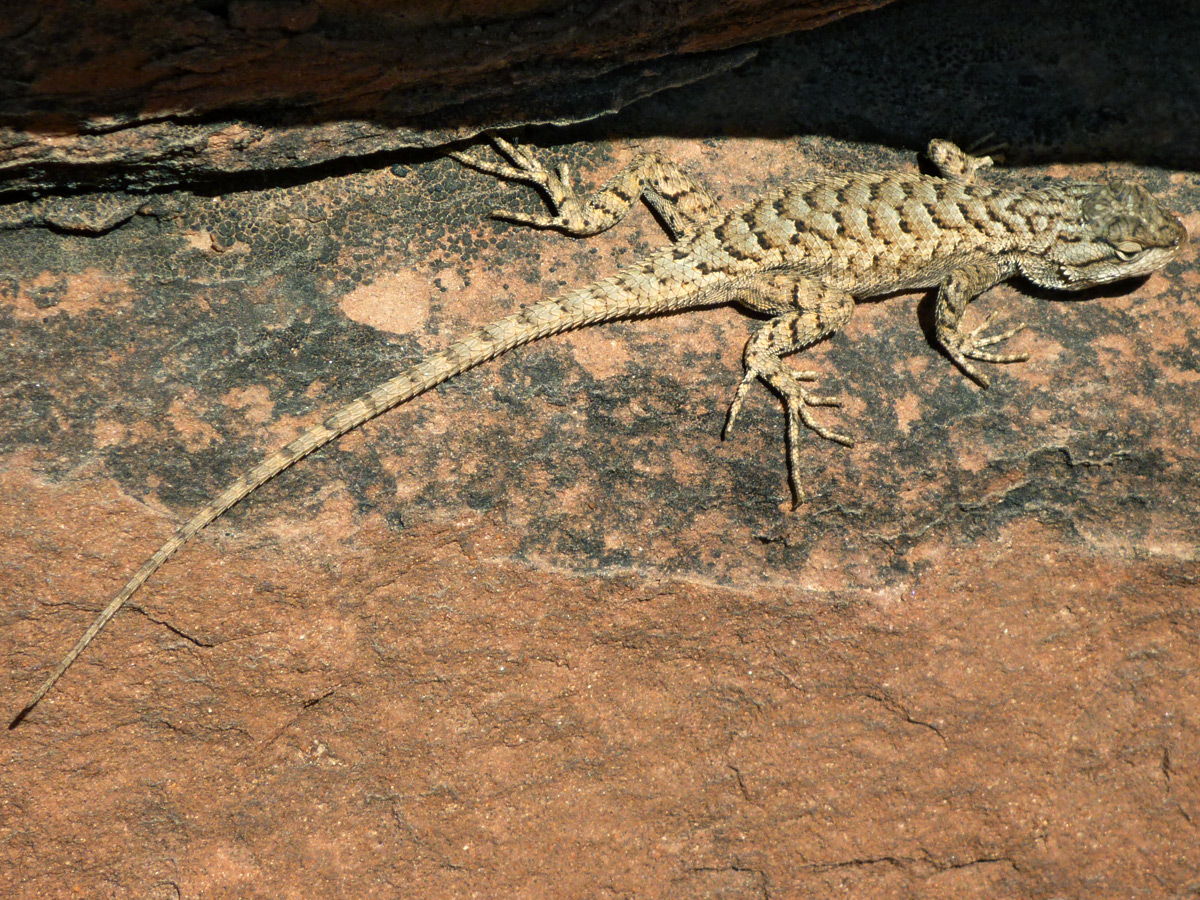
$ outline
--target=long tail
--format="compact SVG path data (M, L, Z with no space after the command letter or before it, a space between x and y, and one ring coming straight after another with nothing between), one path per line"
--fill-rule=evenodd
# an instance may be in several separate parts
M434 353L397 376L362 395L266 458L238 479L176 531L175 535L149 558L97 618L8 725L13 729L26 717L117 612L158 568L194 535L264 483L309 454L382 413L417 396L467 370L534 340L595 323L707 304L698 296L697 285L675 284L675 291L647 290L643 273L628 269L590 286L539 302L481 328L442 351Z

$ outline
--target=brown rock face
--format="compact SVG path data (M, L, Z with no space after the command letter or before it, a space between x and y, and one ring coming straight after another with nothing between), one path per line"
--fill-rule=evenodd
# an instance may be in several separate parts
M7 89L0 97L0 194L33 190L148 190L222 176L300 168L471 137L484 127L590 119L666 88L702 78L746 60L748 51L729 49L885 5L888 0L691 0L666 6L631 2L586 4L549 0L494 2L404 2L135 0L111 4L64 0L30 5L0 16L0 71Z
M1200 453L1196 244L1149 279L1063 302L1013 284L981 298L969 321L996 309L1031 326L1012 342L1030 361L991 369L991 389L974 388L931 343L931 299L907 295L859 305L844 332L792 360L846 405L820 414L858 441L852 450L806 439L801 455L811 500L790 512L779 404L763 390L750 397L731 441L718 439L753 320L727 309L598 327L538 343L471 372L307 459L200 535L147 585L24 725L0 735L0 883L11 898L756 898L1188 898L1200 873ZM492 207L536 209L538 199L428 152L313 168L139 193L20 195L0 236L0 710L11 715L127 576L195 509L245 467L357 393L474 325L606 274L666 241L646 212L586 242L487 221ZM915 166L914 148L939 135L967 143L994 127L1022 165L996 179L1133 177L1200 229L1193 52L1200 20L1182 5L1080 4L1041 22L1042 4L906 3L768 46L738 72L634 106L588 131L532 134L591 185L647 149L678 159L730 205L785 180L837 168ZM204 12L264 47L306 48L331 20L308 5L195 3L172 7L183 23ZM245 114L216 123L211 161L286 159L280 127ZM138 92L154 81L116 38L94 43L94 76ZM10 47L52 21L70 49L69 4L39 3L0 21ZM133 160L158 147L150 132L215 124L121 120L113 132L64 128L71 141L134 134ZM171 150L138 177L185 178L187 152ZM172 86L211 83L200 61L161 77ZM102 4L140 34L139 4ZM319 94L342 59L302 72ZM52 186L91 174L42 162ZM40 132L28 152L58 153L53 132ZM296 159L340 152L300 139ZM87 86L62 74L53 97Z

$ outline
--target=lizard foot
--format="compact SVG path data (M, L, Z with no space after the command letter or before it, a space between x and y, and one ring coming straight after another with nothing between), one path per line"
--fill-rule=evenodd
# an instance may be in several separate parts
M544 193L555 215L533 215L505 210L492 210L491 217L540 228L559 228L569 230L584 217L581 202L570 186L570 170L566 163L560 163L550 171L530 152L496 135L490 137L497 151L506 161L501 163L492 162L470 153L455 151L448 154L462 164L502 179L519 181L533 185Z
M1021 322L1002 332L990 335L980 334L990 326L998 314L994 312L988 315L980 325L964 335L952 346L946 346L953 360L971 377L984 387L989 386L991 380L968 362L967 358L992 363L1009 363L1029 360L1029 352L1001 354L985 349L1008 339L1026 328L1026 323Z
M935 139L929 143L926 155L944 177L966 183L974 182L978 170L992 167L994 163L994 156L1002 156L1002 152L1008 145L1004 143L988 143L990 134L974 144L965 151L950 141Z
M853 438L832 430L817 421L810 411L810 407L841 407L841 401L835 397L812 394L802 384L817 379L817 373L808 371L793 371L784 366L778 358L771 358L771 362L765 368L749 365L730 405L722 435L723 439L728 437L739 413L744 399L752 384L760 379L775 391L784 401L786 413L788 468L795 507L803 500L805 495L800 478L800 427L801 423L823 438L849 447L854 445Z

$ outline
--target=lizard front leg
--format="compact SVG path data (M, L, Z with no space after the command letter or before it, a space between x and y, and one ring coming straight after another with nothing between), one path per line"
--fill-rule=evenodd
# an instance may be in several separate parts
M799 463L800 426L801 422L822 437L847 446L853 446L852 438L827 428L813 417L810 408L817 406L840 406L839 399L811 394L802 384L818 378L815 372L795 371L783 363L781 358L834 333L848 322L853 312L854 300L847 292L792 273L778 272L751 275L730 286L736 302L758 312L775 316L751 337L744 349L745 376L738 387L728 412L724 434L730 432L749 388L755 380L761 380L781 397L785 404L789 474L795 505L805 498Z
M984 257L961 265L952 271L940 285L935 310L935 329L936 337L953 361L970 377L983 387L987 387L991 381L967 360L971 359L995 363L1008 363L1028 360L1028 353L999 354L986 349L1011 337L1027 326L1022 322L1001 333L985 336L981 334L992 322L997 314L992 313L975 329L964 333L961 329L961 319L969 303L981 293L1017 273L1016 264L1006 257Z
M451 156L463 164L502 179L522 181L534 185L544 193L552 209L552 215L535 216L500 210L492 211L494 217L540 228L553 228L573 236L591 236L610 228L621 220L641 196L658 213L672 239L678 240L721 213L719 204L707 189L671 161L656 154L641 154L596 191L579 198L570 184L570 171L564 162L550 171L531 153L498 137L492 137L495 148L508 162L495 164L474 154L452 151Z

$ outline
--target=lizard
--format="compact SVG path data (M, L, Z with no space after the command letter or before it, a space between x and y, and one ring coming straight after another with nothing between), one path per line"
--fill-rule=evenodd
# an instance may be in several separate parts
M565 163L547 169L532 152L494 136L495 158L457 149L448 154L466 166L498 178L533 185L548 201L549 215L496 210L492 217L578 237L594 236L618 223L641 197L655 211L674 243L591 284L526 306L429 355L340 408L241 475L184 524L134 574L9 723L16 728L143 583L190 538L277 474L350 430L480 364L541 338L592 324L732 303L768 320L746 341L742 377L727 411L722 437L730 434L749 388L760 380L781 398L785 410L787 466L795 506L805 497L800 471L800 425L833 442L851 446L851 438L820 423L811 409L840 406L840 400L808 390L818 374L785 366L784 357L835 334L847 324L857 301L903 291L936 288L934 335L949 359L983 388L990 380L974 362L1009 363L1027 360L1026 353L1003 353L994 348L1026 326L1021 322L999 333L987 333L995 314L968 332L961 323L970 301L999 283L1019 275L1045 289L1075 291L1151 273L1177 256L1189 237L1182 221L1135 182L1062 182L1025 190L989 186L976 180L977 171L993 164L991 157L970 155L949 141L933 140L926 151L937 176L899 171L829 174L794 182L726 212L706 188L671 161L655 153L640 155L593 193L578 196Z

